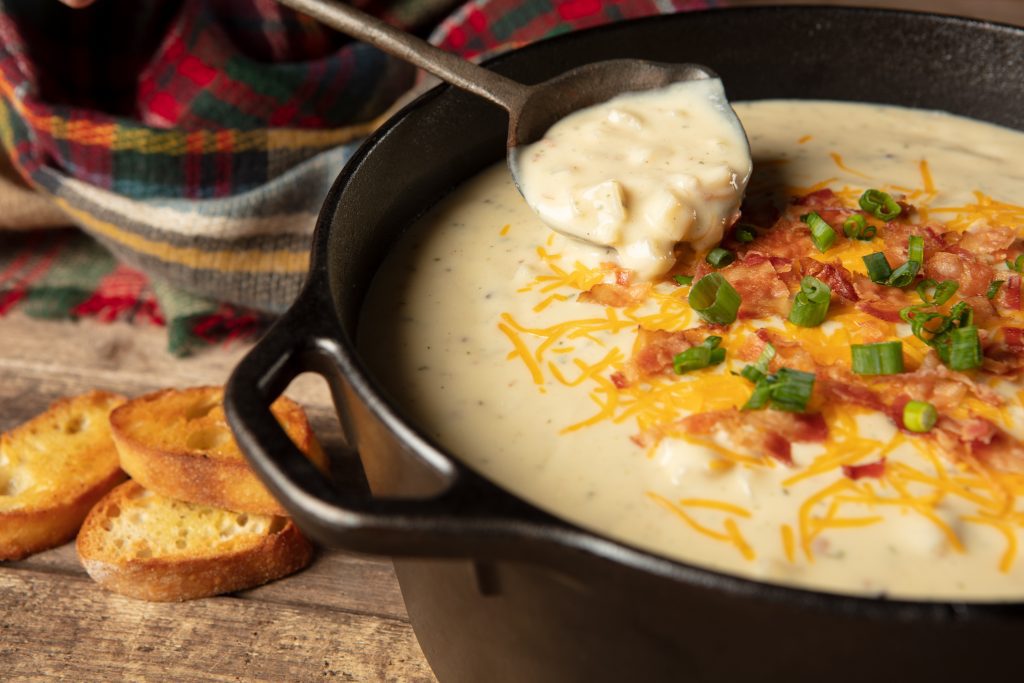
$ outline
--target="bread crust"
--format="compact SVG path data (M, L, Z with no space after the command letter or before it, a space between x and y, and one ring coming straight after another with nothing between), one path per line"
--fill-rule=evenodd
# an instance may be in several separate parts
M9 474L15 467L30 472L38 472L40 477L58 477L39 490L33 484L10 496L0 495L0 561L22 559L32 554L63 544L74 537L91 507L124 478L110 433L107 417L113 405L123 403L124 397L107 392L93 391L86 394L56 401L44 412L0 437L0 447L5 453L0 459L0 475ZM70 433L61 430L73 420L88 420L90 425L78 432ZM57 471L47 457L48 453L58 453L63 457L62 467ZM38 443L47 443L46 451L40 450Z
M235 511L284 516L286 511L262 484L240 451L223 416L221 387L195 387L187 389L164 389L129 401L111 414L111 426L122 469L146 488L171 498ZM303 409L292 400L282 396L272 405L272 410L296 445L324 472L327 468L326 459L316 440ZM155 434L150 431L154 427L164 427L163 433Z
M137 558L127 551L115 553L110 550L110 530L105 527L116 508L116 516L128 513L132 508L132 499L139 495L143 488L136 482L128 481L114 489L92 509L82 526L76 545L80 561L90 576L106 589L136 599L165 602L188 600L251 588L298 571L308 565L313 558L313 547L289 518L274 517L274 524L278 526L265 535L248 539L223 552L199 556L186 553ZM137 528L141 536L157 533L143 522ZM163 505L167 501L162 497L152 499L154 505Z

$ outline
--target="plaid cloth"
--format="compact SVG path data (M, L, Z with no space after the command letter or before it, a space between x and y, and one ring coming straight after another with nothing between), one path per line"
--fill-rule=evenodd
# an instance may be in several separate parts
M17 175L0 167L0 316L18 307L30 315L51 318L90 317L167 325L171 352L186 353L203 343L252 334L291 302L301 286L308 264L309 239L319 207L336 175L357 146L415 81L414 69L267 0L103 0L84 10L71 10L53 0L0 0L0 140ZM446 49L473 58L562 32L621 19L711 6L711 0L527 0L476 0L436 26L430 40ZM448 0L364 0L355 4L405 29L422 33L448 8ZM25 230L42 226L76 226L80 229Z

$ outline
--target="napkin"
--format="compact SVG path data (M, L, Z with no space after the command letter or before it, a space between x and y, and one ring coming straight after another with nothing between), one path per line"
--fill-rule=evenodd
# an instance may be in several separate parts
M0 142L7 156L0 164L0 316L17 309L33 316L57 319L88 317L167 326L169 351L184 355L208 343L256 334L294 299L304 280L315 218L330 185L363 138L390 115L416 81L416 69L267 0L100 0L85 10L72 10L53 0L0 0ZM451 7L448 0L363 0L355 4L401 28L424 35L444 49L476 59L547 36L627 18L709 7L717 3L703 0L570 0L566 2L483 0L468 3L438 22Z

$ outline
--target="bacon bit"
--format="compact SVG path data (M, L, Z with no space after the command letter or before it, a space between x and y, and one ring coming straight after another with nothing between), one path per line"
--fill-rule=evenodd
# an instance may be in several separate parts
M788 314L790 291L773 266L770 259L759 254L751 254L721 270L722 274L743 298L737 317L746 319L774 315L784 315Z
M808 372L816 372L819 367L808 352L803 349L799 342L784 339L778 333L762 328L755 331L754 335L749 336L736 354L742 359L753 362L757 360L764 348L765 344L770 343L776 350L776 355L768 367L772 372L783 366Z
M810 209L842 209L842 204L841 199L832 189L824 188L799 197L795 197L791 200L794 205L806 207Z
M811 238L810 230L807 225L795 218L789 217L783 217L768 231L760 235L756 241L751 244L748 252L755 252L773 257L793 260L817 251Z
M957 247L949 247L944 251L939 252L926 259L924 266L924 272L926 277L941 281L949 279L956 280L959 284L958 292L961 296L984 295L994 277L994 272L992 268L978 261L971 253Z
M878 233L885 242L884 253L893 269L907 260L907 249L910 236L919 236L923 238L925 258L946 246L939 232L927 225L913 224L900 221L886 223Z
M856 305L857 308L872 316L888 322L900 322L899 311L912 303L906 293L899 289L876 284L863 274L858 273L853 275L853 286L860 299Z
M620 389L629 386L642 378L660 374L671 374L673 370L673 360L676 355L700 343L715 330L711 327L706 326L672 332L661 330L649 330L639 327L631 358L625 365L622 371L614 373L611 377L613 383Z
M972 417L965 420L957 420L947 417L941 417L933 430L936 441L949 457L955 460L978 463L983 466L1007 472L1024 473L1024 447L1015 439L988 420L980 417Z
M951 370L941 363L934 352L929 352L925 356L919 368L914 372L878 377L877 381L895 385L911 399L931 402L939 410L948 410L959 406L969 394L990 405L999 406L1003 404L1003 400L995 391L977 382L966 374Z
M842 465L842 469L844 476L855 481L864 478L880 478L884 476L885 472L886 459L884 457L878 461L859 465Z
M586 303L596 303L602 305L620 308L641 304L648 295L651 289L651 283L623 284L618 282L614 284L602 283L594 285L590 290L581 293L578 297L578 301Z
M1000 288L995 300L1000 307L1011 310L1021 310L1021 283L1022 279L1020 275L1010 275Z
M912 399L904 393L895 398L892 404L885 411L898 428L902 431L910 433L907 429L903 419L904 410L906 406Z
M961 248L975 255L981 254L990 257L990 262L1001 261L1006 258L1007 252L1016 239L1016 233L1012 228L1005 226L993 226L986 224L976 224L963 233L958 245Z
M974 310L974 324L980 328L984 329L991 323L999 318L999 316L991 300L984 295L965 296L963 300Z
M1002 331L1004 340L1007 345L1024 349L1024 328L1006 327L1002 329Z
M999 375L1018 375L1024 368L1024 328L1004 327L1002 330L1003 342L992 341L986 344L984 348L983 369L988 372Z
M800 270L806 275L815 277L828 285L832 289L833 298L842 298L849 302L856 302L860 299L853 284L853 277L849 270L842 266L839 260L829 263L825 263L809 257L802 257L798 262Z
M853 378L844 376L825 376L819 375L816 380L815 391L823 397L825 403L836 402L861 406L872 410L883 411L887 408L884 403L876 393Z
M746 412L732 409L695 414L682 419L676 424L692 434L710 436L717 430L725 431L735 444L754 453L764 453L787 466L793 466L791 442L824 442L828 436L828 428L821 413L800 414L769 410L752 411Z

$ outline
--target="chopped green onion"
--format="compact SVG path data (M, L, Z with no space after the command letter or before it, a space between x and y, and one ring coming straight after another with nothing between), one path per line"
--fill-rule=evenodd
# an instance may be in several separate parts
M888 193L874 189L869 189L863 193L859 200L859 204L862 209L867 212L882 220L889 221L900 215L901 211L901 207Z
M911 235L908 240L908 260L891 272L883 284L893 287L901 288L910 284L916 276L922 266L924 250L923 237Z
M713 266L718 267L724 267L735 261L735 254L728 250L720 247L716 247L709 252L706 257L706 261Z
M964 301L960 301L951 308L949 316L950 323L960 327L967 327L973 325L973 308Z
M908 236L908 261L915 261L919 263L922 263L924 259L924 241L921 236L913 235Z
M986 297L990 300L994 299L997 295L1000 288L1006 282L1003 280L995 280L990 283L986 293Z
M916 290L919 296L926 306L939 306L947 302L958 289L958 282L954 280L945 280L939 283L934 280L929 278L924 280L918 284ZM928 291L930 288L934 289L933 299L928 296Z
M811 397L815 380L815 374L782 367L777 373L764 377L758 381L750 398L741 409L746 410L759 409L768 406L774 409L791 412L804 412Z
M812 394L815 378L815 374L786 368L782 368L774 375L775 379L771 389L771 407L777 410L782 410L792 412L801 412L805 411Z
M982 355L979 336L977 327L972 325L954 329L951 333L951 345L949 353L949 367L954 370L968 370L980 367L982 363Z
M700 344L675 355L673 359L673 368L676 374L682 374L686 372L720 364L725 358L725 349L719 348L722 338L714 335L708 337Z
M741 243L748 243L753 242L756 236L756 232L752 226L746 224L742 224L737 226L733 234L735 240Z
M674 281L681 286L687 286L692 285L693 280L693 276L681 275L676 275L672 277Z
M929 345L933 345L933 341L948 331L952 325L950 318L940 313L922 311L914 307L908 307L900 311L901 317L911 324L912 333L923 342ZM937 326L926 327L927 323L937 319L941 321ZM911 308L912 316L903 315Z
M821 324L826 318L831 298L831 289L827 284L812 276L805 276L801 281L801 289L796 295L788 320L795 325L803 327L815 327Z
M905 287L911 283L921 267L921 262L912 260L903 264L891 272L890 276L884 283L885 285L897 288Z
M770 399L772 386L767 377L757 381L753 392L747 401L741 408L743 410L755 410L763 408L767 405Z
M742 300L739 294L725 278L720 273L709 273L696 282L691 288L688 297L688 301L691 307L706 321L715 324L727 325L734 322Z
M1024 254L1019 254L1013 262L1006 260L1006 264L1009 269L1016 272L1020 273L1024 272Z
M879 284L884 284L892 274L892 270L883 252L875 252L862 257L868 271L868 275L872 282Z
M760 380L767 376L769 364L774 358L776 354L776 350L772 344L766 343L757 361L752 365L748 365L744 367L740 374L746 379L756 384Z
M905 428L912 432L923 433L930 431L937 422L937 412L934 405L925 401L911 400L904 406L903 415L903 423Z
M803 222L809 226L811 233L812 240L819 251L823 253L827 251L834 242L836 238L836 234L834 230L820 215L812 211L800 217Z
M862 235L868 226L867 222L863 215L859 214L852 214L844 220L843 225L844 234L851 239L860 239Z
M892 341L870 344L851 344L852 366L852 371L857 374L866 375L885 375L903 373L902 341Z

